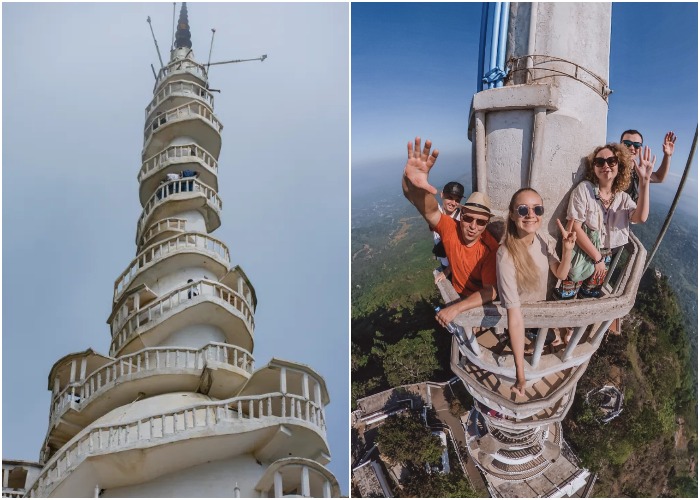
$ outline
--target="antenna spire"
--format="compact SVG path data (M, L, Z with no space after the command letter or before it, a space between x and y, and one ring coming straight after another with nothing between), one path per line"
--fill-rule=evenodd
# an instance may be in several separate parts
M191 48L192 46L190 28L189 28L187 11L186 2L183 2L181 8L175 36L175 48Z

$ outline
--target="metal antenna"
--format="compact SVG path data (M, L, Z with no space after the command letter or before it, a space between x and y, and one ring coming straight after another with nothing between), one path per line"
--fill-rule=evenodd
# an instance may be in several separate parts
M163 64L162 58L160 53L156 38L154 34L151 22L151 18L148 15L147 19L152 35L160 62L161 68L162 69L164 65Z
M154 68L153 64L150 65L155 79L157 81L158 78Z
M211 41L210 46L210 50L207 65L207 74L209 69L210 64L212 51L213 47L213 43L216 30L213 28L211 29L212 33Z
M263 61L268 57L266 54L263 55L257 58L248 59L230 60L226 61L216 62L208 64L209 65L220 65L232 63L237 63L251 61L256 61L258 60L262 62Z
M175 28L176 20L175 22L176 16L176 2L173 2L173 27L172 31L171 50L175 49L174 48L175 38Z

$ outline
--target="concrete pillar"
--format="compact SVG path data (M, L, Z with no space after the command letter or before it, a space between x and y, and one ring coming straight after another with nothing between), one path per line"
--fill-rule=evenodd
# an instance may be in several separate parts
M277 470L274 474L274 497L276 498L280 498L284 496L283 489L283 481L281 473Z
M305 464L302 468L301 487L301 492L303 497L310 497L310 489L309 472L309 468Z
M280 370L280 392L284 394L288 393L287 392L287 390L286 367L282 367Z
M86 377L87 360L86 356L81 359L80 376L80 381L84 381Z
M302 378L302 395L305 399L309 400L309 377L307 373L303 373Z
M55 397L59 394L60 390L60 381L59 377L56 377L54 380L53 391L53 397Z
M317 383L319 382L314 380L314 399L315 403L319 405L319 408L322 404L321 391L321 387L319 383Z
M10 469L8 468L4 468L3 471L3 488L5 488L9 487L9 475Z
M69 383L71 383L75 382L76 370L76 361L74 358L71 362L70 368L70 372Z
M237 282L237 290L239 294L243 297L245 297L244 292L244 282L243 278L239 276Z
M331 498L331 485L330 481L326 480L325 480L323 484L323 498Z

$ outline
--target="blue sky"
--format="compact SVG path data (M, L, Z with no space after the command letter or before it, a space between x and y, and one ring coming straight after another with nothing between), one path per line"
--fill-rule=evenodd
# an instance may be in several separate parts
M365 173L378 165L396 164L397 178L404 160L406 142L417 135L431 139L439 147L442 163L464 160L470 156L471 144L467 138L467 129L470 100L475 91L481 10L481 3L395 4L356 3L352 5L352 168L355 173ZM613 3L610 60L610 87L615 91L610 98L607 134L608 140L618 141L620 132L631 127L643 131L645 141L660 158L662 138L667 130L674 130L678 137L670 175L662 187L669 190L677 184L686 162L697 122L698 97L697 84L698 66L697 3ZM691 175L695 181L686 184L686 191L697 200L697 155Z
M144 110L151 98L154 81L150 66L159 64L146 19L150 15L163 56L167 61L172 25L172 3L4 4L2 8L3 120L2 181L3 281L2 320L3 410L3 458L37 460L47 427L49 407L48 372L61 356L91 347L106 354L110 346L108 325L114 281L135 256L134 234L140 210L137 179L143 142ZM212 27L216 29L212 61L268 56L266 61L211 67L210 86L222 92L215 95L215 112L224 125L219 170L219 195L223 201L222 226L212 234L230 248L232 265L240 265L251 280L258 296L254 354L257 367L263 367L273 356L310 365L326 379L331 399L327 415L333 472L348 495L349 358L348 353L348 102L349 6L345 4L193 4L188 4L195 58L206 63Z

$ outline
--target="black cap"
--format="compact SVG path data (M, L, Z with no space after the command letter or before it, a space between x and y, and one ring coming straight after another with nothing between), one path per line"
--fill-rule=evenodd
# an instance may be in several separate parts
M442 191L445 194L450 194L455 195L460 197L460 199L464 197L464 186L456 181L452 181L447 183L444 187Z

